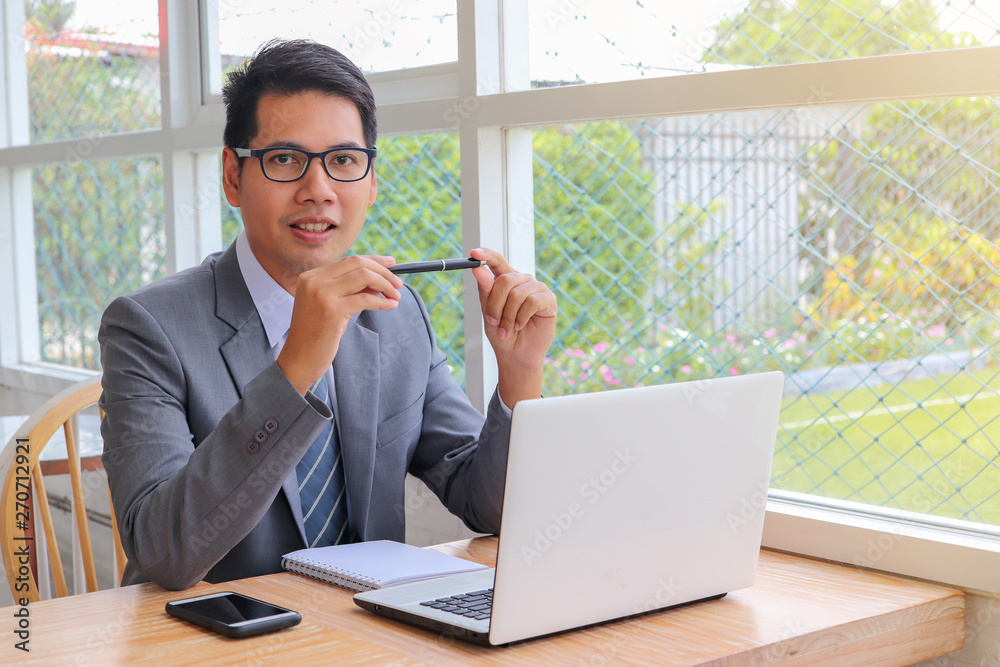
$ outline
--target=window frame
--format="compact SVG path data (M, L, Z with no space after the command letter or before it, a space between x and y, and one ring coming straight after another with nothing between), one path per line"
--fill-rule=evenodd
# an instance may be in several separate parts
M595 121L870 102L1000 95L1000 45L530 90L524 42L528 0L458 1L458 62L370 75L376 95L382 136L458 131L461 148L463 242L467 249L483 245L500 249L522 270L533 271L535 265L531 133L534 127ZM159 129L38 144L29 144L24 43L20 36L25 16L21 0L0 0L0 67L8 83L0 92L0 297L0 308L9 315L0 319L0 405L13 405L18 391L48 395L91 372L40 363L30 168L74 157L95 160L155 155L163 156L169 274L198 263L207 254L221 249L218 164L224 115L220 96L211 92L211 62L218 3L160 0L160 68L173 76L161 77L162 125ZM765 546L1000 594L1000 529L771 490L766 505ZM475 280L465 275L467 393L481 409L496 385L496 365L481 326Z

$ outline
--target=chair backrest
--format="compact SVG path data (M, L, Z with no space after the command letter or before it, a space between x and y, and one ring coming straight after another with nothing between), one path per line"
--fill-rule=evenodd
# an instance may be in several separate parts
M101 377L97 376L77 383L51 398L22 425L3 451L0 470L6 469L0 489L0 544L7 580L15 601L23 597L33 602L41 599L38 571L43 573L42 579L47 580L46 571L50 570L56 598L69 595L45 486L41 453L60 427L65 435L66 457L64 462L50 462L63 469L52 475L68 471L72 492L71 509L76 533L77 557L81 560L86 592L97 591L98 585L87 515L75 416L83 410L95 404L101 395ZM125 569L125 558L112 505L111 519L118 575ZM94 457L87 469L102 469L98 456ZM44 543L47 553L37 546Z

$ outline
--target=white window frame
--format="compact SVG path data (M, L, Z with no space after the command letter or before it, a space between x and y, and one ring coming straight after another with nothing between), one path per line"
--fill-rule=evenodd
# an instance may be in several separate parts
M981 47L530 90L524 42L528 0L458 0L458 62L371 75L379 107L380 133L385 136L458 131L461 149L463 240L466 250L483 244L503 250L521 270L534 271L531 131L538 127L594 121L901 100L1000 95L1000 47ZM29 145L23 41L17 37L24 20L22 0L0 0L0 66L5 82L0 94L0 310L0 391L51 393L88 373L39 363L30 168L76 155L91 160L157 155L163 158L169 273L197 263L208 253L221 249L218 164L224 115L219 96L211 94L206 58L219 56L204 45L213 43L217 12L213 4L159 0L161 40L162 98L162 128L140 132ZM766 510L765 546L1000 594L1000 529L771 490L770 498L747 498L747 512ZM467 390L474 403L482 407L496 383L495 364L482 330L474 281L465 276Z

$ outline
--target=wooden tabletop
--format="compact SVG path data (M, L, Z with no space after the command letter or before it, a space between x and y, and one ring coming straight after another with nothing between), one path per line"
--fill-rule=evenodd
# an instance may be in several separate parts
M962 648L964 637L964 593L944 587L763 549L755 585L720 599L499 648L477 647L370 614L353 604L350 591L287 572L217 585L202 583L186 591L173 592L148 584L36 603L30 606L30 654L14 649L17 606L0 609L0 664L57 664L128 665L144 662L159 664L335 664L464 665L475 663L513 665L563 664L752 665L788 664L793 665L907 665ZM295 609L304 616L301 624L283 632L240 640L228 639L171 618L163 611L165 602L218 590L237 591ZM497 545L493 537L430 547L439 551L493 565Z

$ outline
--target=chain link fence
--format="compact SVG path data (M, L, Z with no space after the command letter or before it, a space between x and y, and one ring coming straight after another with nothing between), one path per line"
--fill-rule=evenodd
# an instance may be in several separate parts
M1000 232L996 135L1000 127L1000 105L996 100L971 99L726 114L551 128L535 133L536 248L539 277L557 290L563 314L546 377L546 393L560 394L769 370L786 372L786 397L772 483L776 488L995 524L1000 522L1000 470L995 462L1000 435L996 343L1000 335L1000 317L994 305L1000 278Z
M159 157L46 165L33 169L33 203L35 216L36 259L41 359L45 361L86 368L100 368L100 355L97 333L104 308L114 297L128 293L151 281L165 276L166 250L162 180L162 163Z
M817 85L808 107L777 112L720 114L551 128L535 132L536 250L540 277L558 289L563 317L546 378L546 391L557 394L776 369L786 372L786 393L772 485L782 489L992 524L1000 524L1000 481L996 343L1000 336L995 300L998 284L997 157L998 101L986 98L830 106L826 89ZM694 50L702 55L679 70L704 71L995 44L1000 33L998 17L974 2L852 0L771 2L753 0L710 26ZM663 7L637 2L630 10L655 20ZM627 43L608 39L629 66ZM645 63L639 75L671 67Z
M122 33L130 32L126 24L95 27L91 22L95 6L90 2L28 0L25 4L26 24L24 30L27 70L30 134L32 143L72 139L159 128L161 123L159 40L155 35L134 35L124 40ZM158 5L151 0L135 0L129 12L155 20ZM87 139L67 155L67 161L88 159L94 140Z

